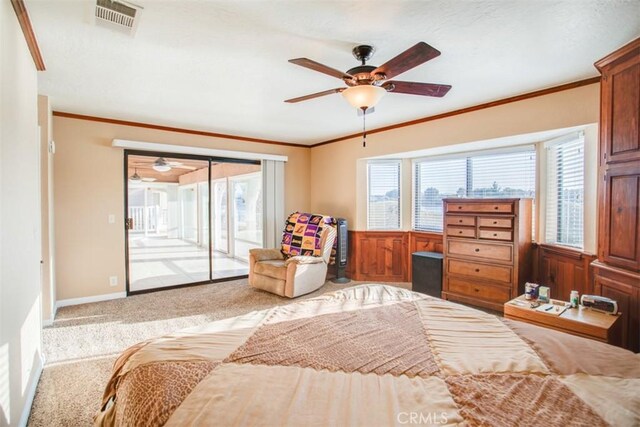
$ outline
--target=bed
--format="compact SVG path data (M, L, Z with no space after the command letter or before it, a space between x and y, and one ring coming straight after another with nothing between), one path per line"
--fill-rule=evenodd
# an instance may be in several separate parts
M381 285L361 285L302 301L236 317L140 343L124 352L115 363L113 374L104 393L103 405L95 419L96 426L126 425L319 426L455 425L640 426L640 355L613 346L501 318L474 309L396 287Z

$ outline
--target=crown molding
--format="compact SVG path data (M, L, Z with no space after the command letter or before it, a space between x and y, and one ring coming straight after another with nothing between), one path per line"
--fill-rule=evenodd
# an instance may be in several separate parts
M302 148L310 148L310 146L301 144L292 143L256 138L233 135L203 131L145 123L84 115L57 111L53 111L52 116L83 120L143 128L164 131L211 137L222 138L250 142Z
M383 127L371 130L367 130L367 135L384 132L404 127L410 126L472 112L532 98L593 84L601 82L599 76L549 88L523 94L494 101L439 114ZM361 136L360 132L310 145L313 148L342 141Z
M37 70L40 71L45 71L45 66L30 19L25 4L23 0L11 0L11 3L15 12L30 52Z

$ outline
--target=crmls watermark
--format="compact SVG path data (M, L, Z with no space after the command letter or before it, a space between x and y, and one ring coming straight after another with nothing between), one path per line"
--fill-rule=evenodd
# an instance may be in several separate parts
M447 414L444 412L436 413L438 412L416 412L413 411L409 412L401 412L397 414L396 419L399 424L409 425L416 424L416 425L423 424L433 425L436 424L447 424L448 422Z

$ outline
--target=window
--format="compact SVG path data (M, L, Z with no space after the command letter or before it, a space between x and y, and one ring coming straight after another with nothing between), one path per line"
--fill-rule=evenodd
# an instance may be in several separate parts
M414 163L413 229L421 231L443 231L443 218L442 199L456 197L491 198L534 198L536 177L535 172L535 148L531 146L516 151L485 153L469 153L458 156L419 160Z
M546 229L546 242L570 246L583 249L584 221L584 138L581 134L550 142L546 145L547 161Z
M401 162L398 160L387 160L383 161L370 161L367 165L368 191L368 217L367 222L369 230L393 230L400 229L401 224L400 215L400 178Z
M466 195L467 181L466 173L467 163L466 158L457 158L456 159L416 162L414 176L415 180L414 207L414 229L424 231L442 231L443 221L443 212L442 199L449 197L462 197Z

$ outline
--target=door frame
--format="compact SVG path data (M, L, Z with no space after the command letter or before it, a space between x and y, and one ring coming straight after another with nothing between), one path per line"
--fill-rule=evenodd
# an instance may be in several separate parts
M223 282L246 278L248 275L231 276L217 279L213 279L213 254L211 218L212 214L212 202L211 169L212 163L230 163L243 164L262 165L261 160L249 160L180 153L172 153L157 151L150 151L126 149L123 152L123 171L124 193L124 212L125 224L124 228L125 262L125 276L126 294L127 296L154 292L213 283ZM208 161L208 178L209 228L208 235L209 243L208 247L209 259L209 280L163 287L132 291L130 288L130 270L129 231L126 225L126 218L128 218L128 195L129 183L128 170L129 156L137 156L175 158L184 159Z

